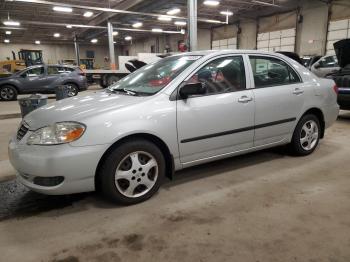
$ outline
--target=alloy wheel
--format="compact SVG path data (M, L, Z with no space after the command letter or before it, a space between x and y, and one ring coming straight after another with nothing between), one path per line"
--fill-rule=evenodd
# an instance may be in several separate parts
M13 99L14 93L14 92L11 88L5 87L3 88L2 88L0 92L1 98L5 100L9 100Z
M319 137L319 132L317 123L313 120L308 120L303 126L301 130L300 137L300 142L301 146L304 150L309 151L313 149L317 144Z
M134 198L140 197L144 195L151 190L156 183L158 175L158 164L154 156L144 151L139 151L135 152L132 152L122 159L118 165L115 174L115 184L118 191L122 194L127 197Z

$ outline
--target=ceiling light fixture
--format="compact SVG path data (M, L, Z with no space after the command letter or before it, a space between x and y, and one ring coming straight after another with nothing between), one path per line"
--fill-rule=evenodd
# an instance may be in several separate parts
M91 41L89 42L93 43L97 43L98 41L98 39L91 39Z
M10 43L10 40L8 39L4 39L4 43Z
M67 26L65 27L70 29L74 26L70 25L66 25Z
M221 11L220 14L230 16L234 15L233 14L233 12L229 11Z
M143 23L141 22L137 22L133 24L132 27L137 28L142 27Z
M9 26L20 26L20 23L17 21L7 20L3 22L4 25Z
M254 3L267 6L280 7L281 7L280 5L276 5L274 0L272 2L272 3L265 2L256 0L253 0L250 2Z
M171 17L167 16L160 16L159 15L158 20L163 21L170 21L173 19Z
M221 3L219 1L215 0L206 0L202 3L205 5L210 6L217 6Z
M115 36L117 36L119 33L117 31L113 31L112 35Z
M175 21L174 24L180 26L185 26L187 23L184 21Z
M41 43L38 39L37 41L36 39L35 44L40 45Z
M128 41L132 40L132 37L131 36L127 36L126 35L125 40Z
M54 5L53 10L59 12L71 13L73 10L73 9L69 7L55 6Z
M174 15L179 13L182 11L178 8L175 8L170 10L166 13L169 15Z
M159 28L154 28L153 27L152 32L163 32L163 30Z
M10 31L6 31L5 34L7 35L11 35L13 33Z
M83 15L83 16L88 18L92 16L93 16L93 12L90 11L86 11Z
M60 37L60 33L54 33L53 37L54 36L56 38Z

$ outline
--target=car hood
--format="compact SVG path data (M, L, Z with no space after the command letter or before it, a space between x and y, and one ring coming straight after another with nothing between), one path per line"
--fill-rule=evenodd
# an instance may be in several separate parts
M140 97L121 94L117 94L104 91L99 91L91 94L69 98L54 102L41 107L30 113L23 120L28 124L30 129L33 130L55 123L55 122L70 121L84 122L85 119L91 117L101 114L115 112L116 110L137 104L150 98L148 97Z
M350 64L350 39L345 39L338 41L333 44L334 45L334 49L337 57L339 66L342 68L343 68L349 64Z

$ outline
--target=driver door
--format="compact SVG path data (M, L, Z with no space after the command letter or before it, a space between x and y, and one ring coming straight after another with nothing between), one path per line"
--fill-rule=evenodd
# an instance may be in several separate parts
M200 95L190 96L186 99L177 98L177 118L178 140L180 155L180 160L184 166L189 165L195 162L202 162L212 158L218 157L238 151L247 149L253 147L254 125L254 103L253 94L249 87L249 82L246 81L246 67L242 56L238 55L224 56L218 58L214 58L186 79L186 83L200 82L205 86L206 92L204 95Z
M19 78L19 82L20 82L24 90L29 93L37 92L42 90L41 86L44 84L44 68L43 66L39 66L28 70L21 74Z

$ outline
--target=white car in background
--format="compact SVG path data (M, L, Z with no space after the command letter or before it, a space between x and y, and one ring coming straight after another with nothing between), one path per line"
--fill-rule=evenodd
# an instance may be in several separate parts
M335 55L328 55L321 58L311 66L311 71L319 77L327 77L327 76L336 72L340 69L337 58Z
M9 156L12 164L18 172L20 181L33 190L47 194L69 194L99 189L111 200L125 204L134 204L150 198L159 188L164 177L171 177L174 171L212 161L271 147L288 144L296 155L308 155L314 151L327 128L336 120L339 109L334 81L317 77L302 65L284 55L259 51L228 50L192 52L169 57L145 66L112 85L107 90L51 103L32 112L25 117L17 133L9 142Z

